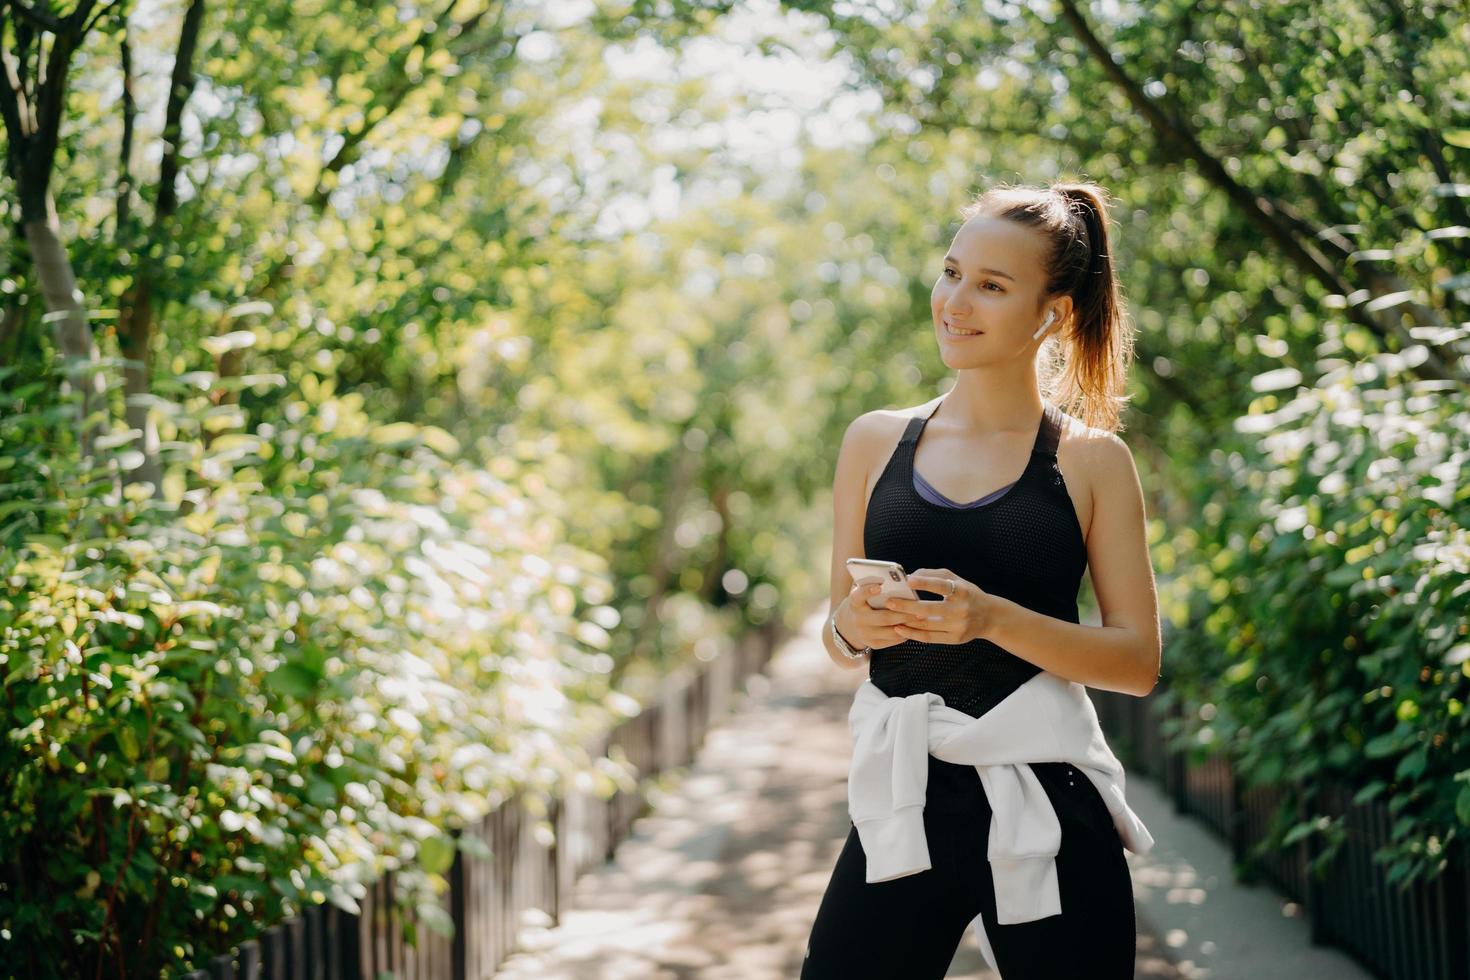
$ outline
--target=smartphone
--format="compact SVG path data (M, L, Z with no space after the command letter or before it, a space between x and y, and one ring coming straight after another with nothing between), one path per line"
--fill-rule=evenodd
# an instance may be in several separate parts
M882 608L890 596L918 600L918 594L907 584L907 575L900 563L862 558L850 558L845 562L855 584L866 585L881 582L883 587L880 593L867 596L870 608Z

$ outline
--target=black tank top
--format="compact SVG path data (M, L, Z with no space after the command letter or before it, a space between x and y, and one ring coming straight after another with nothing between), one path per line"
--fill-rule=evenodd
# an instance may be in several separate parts
M915 488L914 455L925 426L939 406L910 421L870 496L864 523L864 555L870 558L897 561L910 573L920 568L947 568L986 591L1041 613L1075 623L1080 621L1076 599L1088 561L1083 534L1056 459L1064 415L1046 401L1030 456L1021 476L1003 493L981 505L945 506L929 500ZM869 668L871 682L890 697L933 691L943 697L946 705L978 718L1040 672L1040 668L983 638L962 644L941 644L910 640L872 652ZM975 767L948 763L930 756L927 811L982 813L988 824L989 808ZM1060 816L1099 826L1098 797L1085 776L1061 762L1032 764ZM940 599L941 595L919 590L920 599ZM1112 826L1105 809L1100 817Z

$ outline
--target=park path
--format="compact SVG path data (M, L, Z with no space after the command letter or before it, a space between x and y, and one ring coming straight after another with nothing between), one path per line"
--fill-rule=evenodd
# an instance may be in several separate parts
M823 622L819 611L776 652L767 674L754 675L729 716L711 730L693 765L653 794L653 811L636 822L611 862L580 877L561 924L554 928L532 925L521 931L521 947L495 975L499 980L793 980L799 974L809 930L849 826L845 785L850 748L846 717L853 693L867 671L841 671L829 661L817 633ZM1140 914L1137 977L1141 980L1170 980L1183 976L1160 951L1164 948ZM997 980L981 957L972 932L967 931L947 976L956 980Z

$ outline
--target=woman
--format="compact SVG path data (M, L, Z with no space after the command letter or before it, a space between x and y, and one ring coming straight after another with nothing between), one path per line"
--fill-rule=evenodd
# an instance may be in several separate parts
M958 375L949 393L914 410L869 412L850 424L840 449L834 488L833 615L823 633L830 657L843 668L869 666L869 681L890 698L934 691L948 706L978 718L1043 670L1081 685L1145 696L1158 677L1161 635L1140 484L1131 454L1115 433L1133 344L1109 246L1105 191L1092 183L993 187L967 207L933 290L930 308L943 362ZM991 811L976 768L930 757L923 820L933 867L898 879L866 883L864 853L855 827L850 830L811 931L801 978L943 978L969 923L980 918L989 957L1005 980L1132 977L1135 957L1135 924L1130 874L1120 837L1095 786L1065 762L1031 764L1063 828L1055 865L1063 913L1028 922L999 924L986 842ZM875 611L865 600L877 589L853 586L844 563L851 556L899 561L920 600L892 599ZM1082 574L1089 565L1104 625L1080 626L1076 600ZM1081 422L1062 412L1057 403L1080 407ZM1038 353L1055 348L1039 376Z

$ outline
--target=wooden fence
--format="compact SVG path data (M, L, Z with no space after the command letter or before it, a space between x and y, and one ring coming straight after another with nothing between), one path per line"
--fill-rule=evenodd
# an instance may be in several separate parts
M1305 908L1313 942L1342 947L1382 980L1464 980L1470 976L1470 874L1460 840L1452 842L1448 869L1436 878L1402 887L1387 882L1386 866L1372 860L1375 852L1389 843L1392 818L1382 799L1354 805L1350 788L1326 781L1291 793L1281 786L1241 786L1227 757L1219 754L1200 764L1191 763L1184 752L1167 751L1155 695L1143 698L1095 690L1089 692L1111 745L1133 773L1147 774L1162 784L1179 813L1195 815L1230 844L1232 855L1246 880L1264 880ZM1305 819L1308 812L1343 818L1348 838L1319 877L1308 870L1321 854L1319 836L1313 835L1287 848L1266 848L1267 833L1282 816L1278 811L1288 796L1296 800L1291 824Z
M776 623L749 632L739 645L708 662L682 667L663 680L656 698L589 747L596 758L619 749L639 774L639 788L631 793L619 789L609 800L575 790L551 802L548 818L556 832L549 846L536 839L524 799L511 798L461 834L474 834L491 850L492 860L469 859L457 848L441 907L455 927L451 938L441 935L395 904L392 873L374 882L357 915L329 905L313 906L210 961L209 968L185 974L185 980L379 980L489 980L513 948L525 917L538 911L554 925L559 920L573 883L581 873L607 861L647 806L647 780L692 761L710 727L729 711L751 675L764 670L786 631ZM402 939L405 914L417 939L412 945Z

